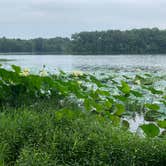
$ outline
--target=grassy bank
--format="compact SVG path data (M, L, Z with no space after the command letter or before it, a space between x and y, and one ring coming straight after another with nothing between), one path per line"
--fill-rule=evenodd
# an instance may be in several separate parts
M25 108L13 110L8 109L0 114L0 161L1 165L36 166L44 166L48 165L52 166L57 165L85 165L89 166L104 165L114 165L118 166L141 165L164 165L166 161L166 141L157 138L155 139L150 139L140 138L130 133L123 129L112 127L109 121L100 116L81 112L77 110L71 111L66 109L57 111L55 110L36 111L32 109Z

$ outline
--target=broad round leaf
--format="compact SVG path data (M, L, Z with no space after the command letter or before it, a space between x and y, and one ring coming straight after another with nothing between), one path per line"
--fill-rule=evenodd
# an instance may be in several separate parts
M160 132L159 127L158 127L154 124L143 124L145 125L141 125L140 127L144 132L147 137L153 137L151 138L158 136Z
M162 121L158 121L157 123L160 128L162 128L166 129L166 120Z

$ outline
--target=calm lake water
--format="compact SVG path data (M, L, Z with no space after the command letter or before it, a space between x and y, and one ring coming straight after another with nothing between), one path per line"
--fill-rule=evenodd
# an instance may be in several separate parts
M58 68L63 69L61 70L67 71L80 70L88 72L95 72L99 71L101 72L107 70L113 70L117 72L126 72L143 71L141 70L147 71L151 71L156 72L161 71L165 72L166 70L166 55L96 55L98 56L92 55L88 56L74 55L24 55L0 55L0 63L7 67L7 68L12 64L18 65L24 68L29 68L33 71L35 72L40 70L44 64L45 65L46 65L47 70L53 72Z

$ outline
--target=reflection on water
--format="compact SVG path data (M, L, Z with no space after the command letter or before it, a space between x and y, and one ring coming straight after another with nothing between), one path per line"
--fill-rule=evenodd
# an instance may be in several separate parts
M0 63L3 64L7 67L12 64L18 65L23 67L27 67L33 70L33 71L37 71L42 68L43 65L46 65L48 70L54 72L55 68L59 68L65 71L81 70L91 72L95 71L116 70L116 72L134 72L139 70L144 71L151 71L155 72L162 71L166 71L166 55L114 55L102 56L104 55L98 56L100 55L94 56L95 55L87 56L82 56L62 55L0 55L0 59L4 59L9 60L15 59L15 61L4 61Z
M1 59L0 57L0 61L1 63L4 62L2 63L10 61L14 61L14 59Z
M136 113L134 117L131 117L127 118L128 121L130 125L130 130L132 131L136 131L141 124L147 123L144 118L144 115L142 114Z

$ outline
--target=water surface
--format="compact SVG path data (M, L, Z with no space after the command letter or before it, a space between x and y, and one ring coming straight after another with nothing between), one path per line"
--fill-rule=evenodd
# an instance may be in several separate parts
M165 72L166 70L166 55L88 55L90 56L84 55L0 55L0 59L4 59L0 63L4 65L5 67L9 67L12 64L18 65L24 68L29 68L34 71L38 71L43 67L41 66L46 65L47 69L50 71L55 71L56 67L66 71L80 70L90 72L98 71L113 70L119 72L132 72L141 70L146 71L158 72L159 71Z

